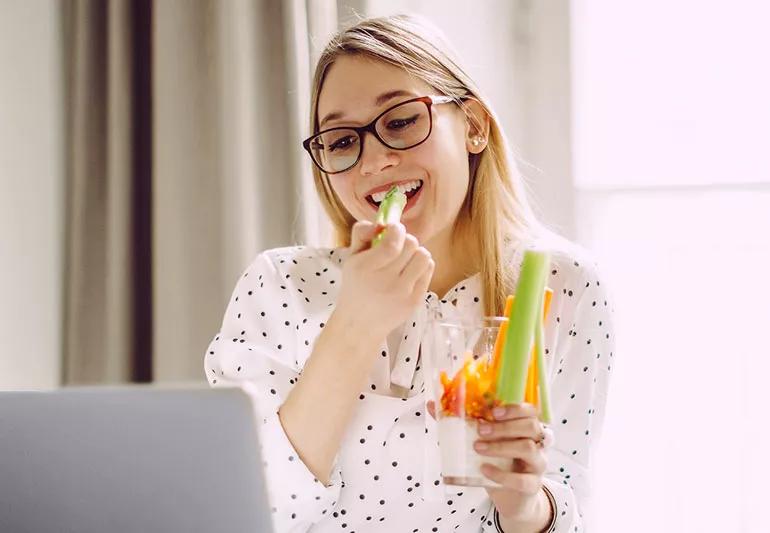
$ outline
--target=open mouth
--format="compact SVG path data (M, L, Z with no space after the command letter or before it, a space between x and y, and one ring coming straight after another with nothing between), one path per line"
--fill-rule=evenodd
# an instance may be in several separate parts
M423 180L417 180L398 186L398 189L406 195L408 204L410 199L417 195L423 186ZM376 208L378 208L388 191L384 191L373 195L367 195L366 199L370 204Z

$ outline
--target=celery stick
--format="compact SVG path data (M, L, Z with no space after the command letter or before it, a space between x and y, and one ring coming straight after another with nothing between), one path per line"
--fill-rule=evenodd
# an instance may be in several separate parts
M396 185L389 190L379 207L375 222L379 226L384 226L388 224L393 224L399 222L402 213L407 203L407 198L405 194L399 191ZM374 238L371 245L373 247L377 245L384 237L384 231L380 231Z
M539 318L536 322L535 329L535 341L538 379L540 412L540 420L548 425L551 421L550 393L549 395L547 370L544 355L544 332L542 314L541 310ZM543 309L544 295L539 307Z
M527 372L535 330L536 322L542 320L542 304L547 272L550 261L549 253L531 250L527 250L524 254L506 335L506 340L503 350L503 356L497 384L498 397L504 404L524 402Z

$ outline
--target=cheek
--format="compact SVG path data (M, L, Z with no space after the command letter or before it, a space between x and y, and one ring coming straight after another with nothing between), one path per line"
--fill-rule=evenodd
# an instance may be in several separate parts
M459 171L467 173L467 153L465 143L463 125L453 116L440 116L434 121L432 134L424 144L425 151L430 153L430 159L435 167L440 168L443 173L449 171L456 175Z
M425 149L418 151L418 164L427 170L431 176L437 197L442 201L456 203L464 198L467 191L469 182L468 157L464 142L455 131L433 136L423 145Z
M467 162L467 152L465 142L465 128L463 119L451 114L452 115L438 117L434 124L434 130L431 136L436 144L438 150L442 150L443 160L451 160L454 165L461 160L465 159Z
M352 178L341 175L335 175L330 177L330 183L332 188L346 210L356 219L360 219L360 209L357 205L352 184Z

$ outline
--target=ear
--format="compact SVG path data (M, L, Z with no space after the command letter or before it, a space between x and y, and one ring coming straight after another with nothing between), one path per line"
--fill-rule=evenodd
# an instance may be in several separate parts
M466 116L466 147L469 153L476 154L482 152L488 143L490 124L490 117L485 108L477 99L471 97L464 101L462 106Z

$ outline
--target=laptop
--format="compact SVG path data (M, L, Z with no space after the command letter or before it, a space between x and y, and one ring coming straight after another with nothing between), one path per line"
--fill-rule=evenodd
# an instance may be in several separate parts
M272 532L271 513L264 485L252 403L248 396L238 388L214 389L203 387L169 388L139 385L122 387L67 388L49 392L0 392L0 531L4 533L38 533L207 532Z

